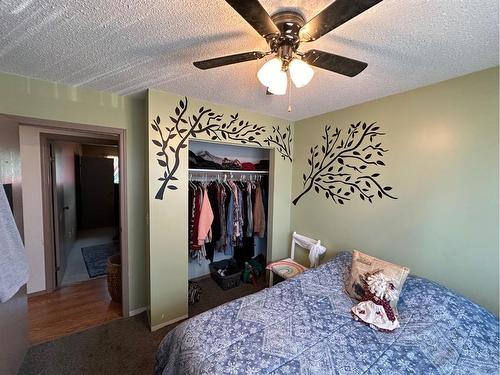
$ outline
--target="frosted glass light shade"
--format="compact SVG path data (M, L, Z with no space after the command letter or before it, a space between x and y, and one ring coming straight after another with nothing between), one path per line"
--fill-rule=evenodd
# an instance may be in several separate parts
M275 95L285 95L287 90L287 81L288 81L286 72L280 70L278 73L277 73L272 77L272 81L268 87L268 91Z
M300 88L305 86L310 82L314 75L314 71L308 64L301 60L297 59L293 59L289 65L289 70L291 79L297 88Z
M282 69L282 60L276 57L266 62L258 71L257 76L259 80L264 86L269 87L274 81L274 77L280 73Z

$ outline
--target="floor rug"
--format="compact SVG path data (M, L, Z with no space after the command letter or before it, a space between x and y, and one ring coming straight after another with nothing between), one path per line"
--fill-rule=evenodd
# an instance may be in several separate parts
M82 253L88 273L90 278L101 276L106 274L107 261L108 257L113 255L119 253L120 250L118 241L109 243L91 246L82 248Z

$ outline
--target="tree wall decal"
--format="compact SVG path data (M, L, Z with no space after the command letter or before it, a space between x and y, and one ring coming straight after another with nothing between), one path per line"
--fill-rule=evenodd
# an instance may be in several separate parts
M380 173L373 171L373 167L382 167L386 165L381 159L388 150L383 148L381 142L377 142L378 137L385 135L375 123L368 124L359 122L349 126L347 134L343 134L339 128L332 129L330 125L325 126L323 138L324 144L311 147L309 151L308 165L310 170L302 175L303 183L303 190L293 201L294 206L306 194L313 189L318 193L324 192L326 198L332 199L334 203L342 204L356 197L372 203L376 195L380 198L387 197L393 199L398 199L389 193L393 188L389 186L382 186L379 181Z
M276 149L280 154L283 160L287 159L292 163L292 151L291 146L293 141L292 136L292 132L291 127L292 126L288 125L283 133L277 125L277 127L273 126L272 129L273 134L268 136L263 142L269 146L274 145Z
M209 108L200 107L195 114L188 115L188 100L186 96L174 110L174 114L169 117L170 125L163 126L159 115L151 123L152 129L159 134L159 139L153 139L152 143L159 149L156 155L158 164L164 168L163 176L157 179L162 183L154 198L162 200L166 189L177 190L175 183L178 179L175 175L179 167L181 150L187 147L187 142L190 137L195 138L204 132L211 140L229 140L245 144L262 145L256 138L265 132L265 127L239 119L238 113L231 115L229 121L224 121L224 114L217 114Z

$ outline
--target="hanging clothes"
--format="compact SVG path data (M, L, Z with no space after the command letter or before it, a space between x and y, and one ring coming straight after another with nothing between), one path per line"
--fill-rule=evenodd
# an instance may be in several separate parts
M267 185L259 182L237 181L230 179L226 181L213 181L207 182L189 181L189 248L190 258L200 260L204 257L212 262L217 251L222 252L226 255L234 257L240 265L254 256L256 243L253 236L265 237L266 227L266 216L264 200L267 195Z
M211 241L206 241L205 246L206 254L206 258L213 262L215 248L217 240L220 239L221 233L221 224L219 211L218 194L218 188L216 183L212 182L206 188L211 209L212 209L213 218L211 226Z
M219 221L220 233L218 239L216 236L216 241L215 250L222 251L225 247L227 242L226 239L227 232L226 223L226 212L227 206L226 197L227 193L226 192L226 187L222 184L218 183L215 184L217 191L217 203L219 210Z
M205 241L210 242L212 237L211 227L214 217L208 194L206 187L203 187L203 199L200 214L198 228L198 245L204 245Z
M264 207L262 195L262 189L259 183L256 188L255 198L254 202L253 211L253 216L254 222L253 229L254 233L258 235L261 238L263 238L265 234L266 222L265 212Z
M233 255L233 249L232 245L234 228L234 193L231 188L229 191L229 198L228 202L227 215L226 230L227 236L226 247L224 251L225 255Z
M191 225L190 248L193 251L199 250L201 248L198 244L198 231L201 208L202 197L201 196L200 187L196 186L195 187L192 194L193 196L193 204Z
M249 181L247 184L246 206L247 222L248 222L246 230L246 237L252 237L253 235L253 214L252 193L252 185Z

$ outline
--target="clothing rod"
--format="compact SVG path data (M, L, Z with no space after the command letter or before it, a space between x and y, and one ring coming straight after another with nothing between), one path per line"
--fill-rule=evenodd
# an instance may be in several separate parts
M205 169L188 169L189 173L194 173L198 172L201 173L228 174L234 174L232 173L239 174L269 174L269 172L267 171L259 171L239 170L225 170Z

